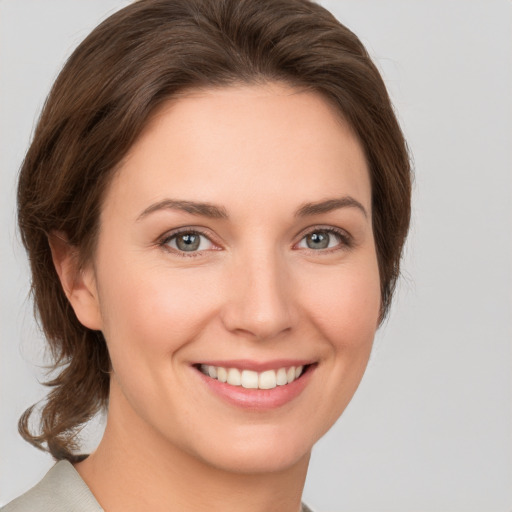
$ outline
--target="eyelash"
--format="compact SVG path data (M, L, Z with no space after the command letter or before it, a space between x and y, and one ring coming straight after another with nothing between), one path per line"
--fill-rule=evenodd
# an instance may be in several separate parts
M182 234L186 234L202 236L209 240L211 244L216 245L211 239L211 237L205 232L199 229L195 228L181 228L165 235L158 243L158 245L165 250L181 257L196 257L201 256L204 251L182 251L172 248L168 245L171 241L177 237ZM212 250L218 250L217 248Z
M352 237L345 231L334 227L314 226L302 234L299 241L293 246L296 247L307 236L318 232L325 233L336 236L340 242L335 247L322 249L314 249L308 248L307 251L324 254L346 249L350 249L353 245ZM158 241L157 245L167 251L182 257L197 257L202 255L206 251L192 251L188 252L170 248L168 244L181 234L186 234L202 236L209 240L210 244L217 245L211 240L211 236L202 230L195 228L181 228L166 235ZM212 249L216 251L221 249Z
M308 228L307 232L303 233L298 243L302 242L307 236L316 233L326 233L330 235L334 235L338 239L339 243L334 247L322 249L321 250L308 248L306 250L316 253L327 254L341 250L348 249L352 248L353 244L353 240L351 236L345 231L341 229L330 226L329 227L323 226L315 226L310 229Z

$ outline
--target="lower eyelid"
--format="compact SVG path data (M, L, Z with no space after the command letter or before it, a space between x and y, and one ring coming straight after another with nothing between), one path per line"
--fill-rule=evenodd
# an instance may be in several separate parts
M180 255L184 255L189 256L197 255L205 251L212 250L217 247L215 243L208 235L198 230L194 229L185 229L175 232L171 232L159 240L158 245L174 252ZM181 250L177 247L170 247L170 243L175 240L179 235L192 234L197 235L206 239L211 246L206 249L200 249L193 251L185 251Z
M352 244L352 240L350 236L344 232L342 232L333 228L327 228L319 227L309 231L303 235L299 241L299 245L307 236L317 232L323 232L328 234L337 238L339 243L334 247L330 247L322 249L313 249L306 247L306 249L316 252L326 252L330 250L333 250L350 247Z
M215 243L209 235L197 229L184 229L176 232L172 232L161 238L158 245L167 249L181 256L197 256L206 251L215 250L220 250L219 246ZM313 249L306 247L304 248L315 252L324 252L334 251L345 248L350 248L353 244L351 236L344 232L342 232L333 228L326 228L320 227L306 232L295 246L296 247L309 235L316 232L324 232L338 239L338 244L333 247L329 247L322 249ZM194 234L205 238L211 246L206 249L200 249L193 251L184 251L174 247L169 246L170 242L177 237L184 234Z

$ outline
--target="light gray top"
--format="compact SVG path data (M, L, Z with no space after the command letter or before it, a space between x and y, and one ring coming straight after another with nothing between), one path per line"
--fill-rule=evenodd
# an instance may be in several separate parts
M0 509L1 512L100 512L104 512L86 484L70 462L65 459L55 464L41 481L27 492Z
M35 486L27 492L0 509L0 512L104 512L88 487L70 462L63 460L53 466L43 479ZM306 505L302 504L301 512L312 512Z

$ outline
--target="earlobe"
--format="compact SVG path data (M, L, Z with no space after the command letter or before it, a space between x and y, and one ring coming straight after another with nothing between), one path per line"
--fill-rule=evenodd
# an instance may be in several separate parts
M86 327L93 330L102 330L102 322L99 305L94 271L91 264L85 268L79 268L79 251L77 247L70 244L65 233L58 231L53 231L48 238L54 265L60 280L62 288L72 307L79 321Z

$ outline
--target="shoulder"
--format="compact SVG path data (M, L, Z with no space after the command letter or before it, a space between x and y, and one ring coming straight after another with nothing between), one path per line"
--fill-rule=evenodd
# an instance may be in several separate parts
M90 490L69 461L59 461L38 484L24 494L0 509L0 512L32 512L36 510L40 512L103 512Z
M36 510L40 512L104 512L92 494L90 490L69 461L59 461L38 484L24 494L0 509L0 512L32 512ZM301 512L313 512L308 506L302 503Z

